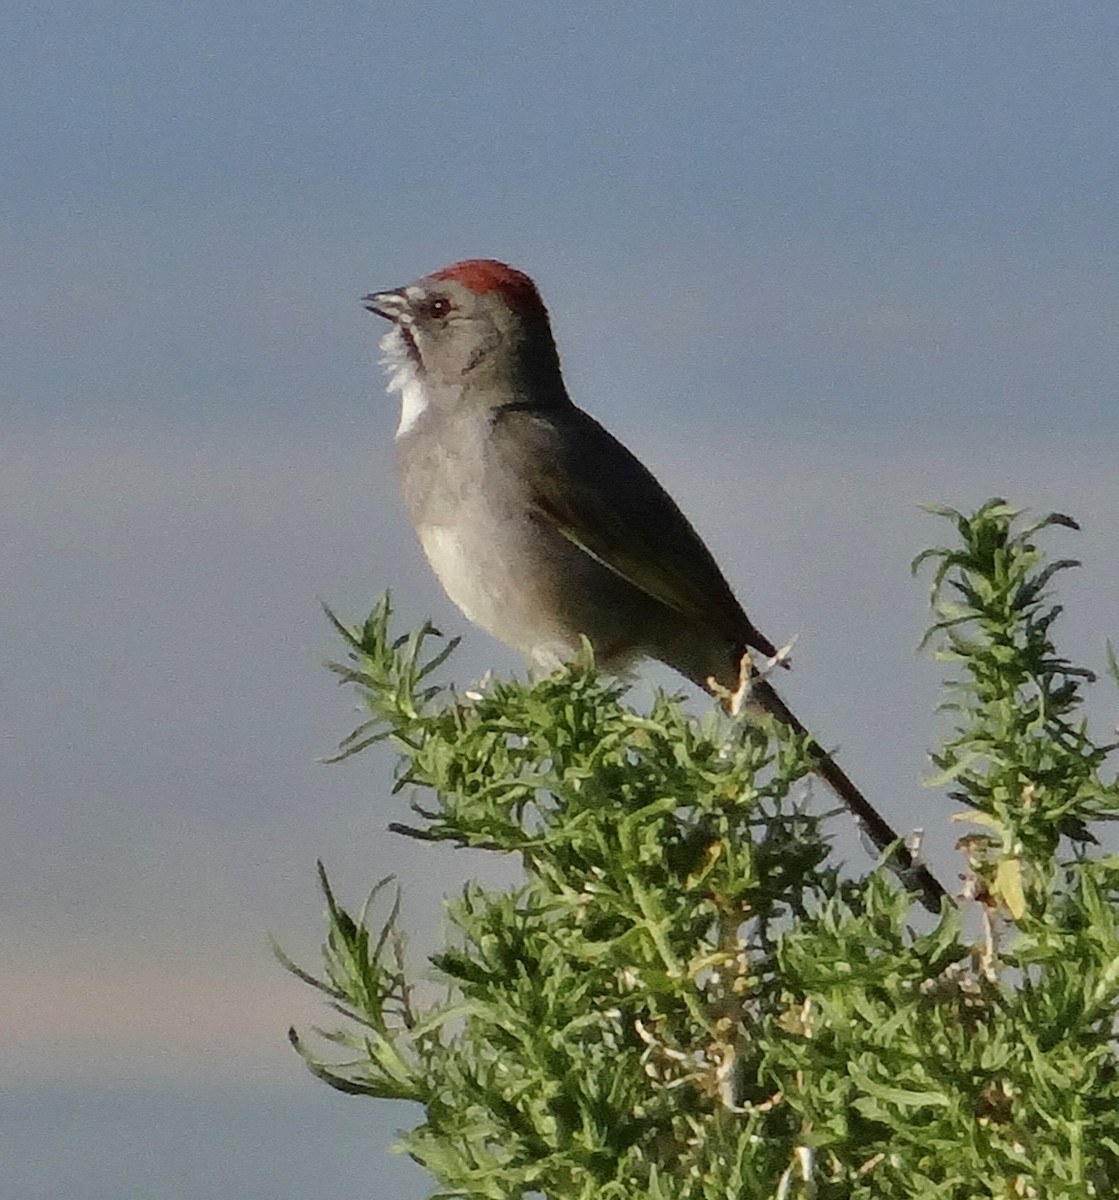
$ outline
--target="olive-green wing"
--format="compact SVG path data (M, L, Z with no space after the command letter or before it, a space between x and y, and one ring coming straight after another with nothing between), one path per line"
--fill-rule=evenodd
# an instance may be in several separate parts
M494 447L508 469L527 477L530 501L538 515L583 552L660 603L708 627L726 632L729 638L743 638L769 654L773 652L768 642L754 631L708 549L672 499L634 455L579 408L515 409L498 413L493 426Z

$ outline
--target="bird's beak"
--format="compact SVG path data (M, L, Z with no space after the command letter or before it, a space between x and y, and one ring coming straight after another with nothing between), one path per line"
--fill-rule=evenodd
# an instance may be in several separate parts
M394 322L399 322L407 310L408 305L402 291L387 291L369 294L361 298L365 308L376 315Z

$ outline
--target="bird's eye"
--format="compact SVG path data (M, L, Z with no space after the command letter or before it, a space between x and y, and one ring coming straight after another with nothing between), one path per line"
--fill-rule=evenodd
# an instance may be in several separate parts
M442 317L447 315L451 310L452 305L448 299L444 298L436 298L431 300L428 306L428 314L433 317Z

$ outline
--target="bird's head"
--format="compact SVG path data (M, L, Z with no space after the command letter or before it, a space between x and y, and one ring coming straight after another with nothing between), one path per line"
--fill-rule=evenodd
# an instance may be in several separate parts
M548 315L534 282L525 274L496 260L476 259L458 262L406 286L370 294L362 299L367 309L393 323L381 343L390 377L389 390L422 397L422 407L498 408L510 403L549 404L566 400Z

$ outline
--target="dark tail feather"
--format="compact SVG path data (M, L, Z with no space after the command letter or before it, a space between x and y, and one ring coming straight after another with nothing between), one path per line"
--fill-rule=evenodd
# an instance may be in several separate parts
M939 913L946 891L923 864L916 862L908 849L898 842L898 835L830 756L811 738L810 747L816 758L816 772L849 809L879 851L885 851L893 845L888 862L906 885L918 894L923 904L930 912ZM750 691L750 700L800 735L810 736L804 726L765 679L754 679Z

